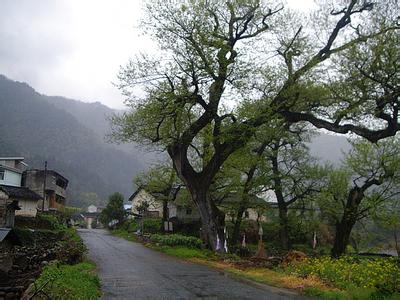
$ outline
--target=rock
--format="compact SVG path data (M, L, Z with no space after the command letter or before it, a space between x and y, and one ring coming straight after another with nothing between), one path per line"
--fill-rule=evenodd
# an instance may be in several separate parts
M48 263L48 261L42 261L41 264L42 266L46 266Z

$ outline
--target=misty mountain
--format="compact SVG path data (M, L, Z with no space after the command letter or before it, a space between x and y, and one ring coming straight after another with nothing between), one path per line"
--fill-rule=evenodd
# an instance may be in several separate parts
M110 122L109 120L112 115L116 113L121 113L121 111L115 110L104 105L99 102L89 103L58 96L48 96L43 99L59 108L71 114L81 123L86 127L90 129L97 134L99 138L106 142L107 140L107 136L110 132ZM141 162L146 165L150 164L156 161L161 157L158 154L142 150L138 145L132 144L113 144L114 147L136 157L140 157Z
M323 163L327 162L332 164L336 166L340 165L343 159L345 154L349 152L351 148L351 146L347 139L344 135L336 135L322 133L312 138L311 143L307 146L309 146L311 155L319 159Z
M87 103L62 97L46 97L45 99L57 107L70 113L83 124L97 133L103 140L110 131L110 124L108 120L111 115L121 112L112 109L98 102L92 103ZM345 153L349 151L351 147L344 135L338 135L322 133L312 138L311 142L309 143L310 151L313 156L319 158L323 162L328 162L335 165L339 165ZM148 165L155 161L162 156L158 153L150 153L142 151L137 145L127 144L120 145L114 145L119 149L129 153L131 153L142 159Z
M128 196L133 190L132 179L145 166L135 155L117 149L112 145L106 144L101 136L107 125L106 120L102 122L95 118L103 118L100 113L93 113L92 106L88 106L86 111L80 110L81 106L63 109L51 103L55 98L62 102L62 97L50 97L39 94L32 88L25 83L15 82L0 75L0 155L24 156L31 168L43 168L44 161L48 160L49 168L61 173L70 180L69 191L69 205L85 206L89 202L103 202L112 193L118 191ZM103 106L96 104L92 104L96 109ZM66 108L71 103L66 100ZM70 111L75 108L75 115ZM95 128L87 124L95 124ZM79 121L76 115L80 114Z

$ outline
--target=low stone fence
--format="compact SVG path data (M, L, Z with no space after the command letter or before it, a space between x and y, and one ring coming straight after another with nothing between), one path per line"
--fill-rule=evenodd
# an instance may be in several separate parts
M57 258L57 254L61 251L59 244L57 243L61 238L60 234L48 231L15 230L12 234L13 236L11 240L3 241L0 246L0 299L20 299L29 285L33 283L40 274L42 269L48 262Z

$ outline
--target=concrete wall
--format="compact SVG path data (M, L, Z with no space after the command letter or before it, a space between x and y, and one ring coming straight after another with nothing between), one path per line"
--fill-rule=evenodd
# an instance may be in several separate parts
M56 184L58 176L53 171L49 170L46 176L46 188L47 192L45 204L44 206L45 210L54 209L59 210L65 206L66 190ZM30 189L43 197L44 171L38 170L29 170L24 173L24 185ZM37 206L41 211L43 203L43 200L39 200Z
M37 212L37 206L38 202L37 200L25 199L19 199L18 204L21 209L22 210L19 210L15 211L15 215L25 216L30 217L35 217Z
M25 173L25 186L29 188L37 193L42 196L43 196L44 173L43 171L37 170L30 170ZM56 194L62 197L66 198L66 190L56 185L57 178L52 171L48 171L47 173L46 180L46 190L53 190L57 193Z

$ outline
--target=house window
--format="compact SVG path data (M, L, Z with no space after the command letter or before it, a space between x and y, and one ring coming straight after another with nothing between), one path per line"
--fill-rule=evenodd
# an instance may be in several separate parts
M5 176L5 170L4 169L0 169L0 180L4 180Z
M191 215L192 213L192 209L190 208L186 208L186 213L187 215Z

